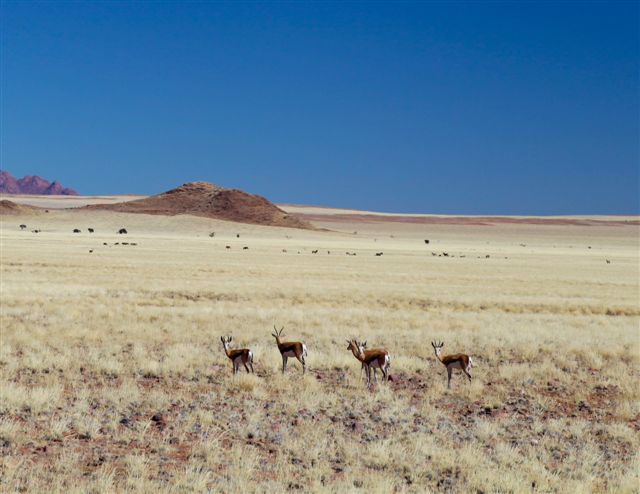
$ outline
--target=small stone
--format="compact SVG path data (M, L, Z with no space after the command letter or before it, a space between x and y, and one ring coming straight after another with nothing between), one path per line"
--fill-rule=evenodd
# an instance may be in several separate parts
M357 434L360 434L364 432L364 428L360 421L353 421L350 425L351 431Z

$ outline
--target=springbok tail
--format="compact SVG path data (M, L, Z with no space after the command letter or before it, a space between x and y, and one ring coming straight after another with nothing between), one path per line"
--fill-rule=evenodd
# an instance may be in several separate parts
M470 369L471 367L475 367L474 363L471 357L469 357L469 365Z
M306 344L303 343L303 355L305 358L308 354L308 352Z

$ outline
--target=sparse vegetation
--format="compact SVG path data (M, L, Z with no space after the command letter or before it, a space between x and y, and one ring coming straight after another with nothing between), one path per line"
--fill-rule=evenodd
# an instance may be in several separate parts
M304 492L637 492L640 462L638 226L432 226L439 245L457 257L441 258L423 250L421 226L382 224L344 225L344 233L303 231L286 240L282 229L230 224L201 218L134 215L106 212L73 213L50 210L40 236L25 236L18 227L25 218L1 220L0 401L0 491L47 492L75 491L278 492L297 490ZM391 379L368 390L360 376L361 364L346 347L345 338L367 339L371 346L385 346L392 358ZM282 376L282 359L271 335L274 323L308 346L307 371L303 376L297 362ZM452 390L447 390L446 368L435 358L431 340L444 340L449 353L467 352L475 362L472 383L460 371L453 374ZM255 373L233 375L219 338L232 332L238 347L252 348ZM110 249L121 222L126 222L137 249ZM310 255L311 248L362 253L356 257ZM95 224L94 235L68 235L71 225ZM593 249L569 247L588 243ZM384 257L373 256L384 247Z

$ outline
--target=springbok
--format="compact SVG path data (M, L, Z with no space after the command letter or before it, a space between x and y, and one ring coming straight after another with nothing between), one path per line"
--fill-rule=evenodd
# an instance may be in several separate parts
M388 380L389 378L390 357L388 352L382 348L366 350L367 341L358 343L355 339L349 342L349 348L356 358L362 363L361 372L362 375L362 368L366 369L367 373L367 385L371 386L371 369L373 369L375 383L377 383L377 378L376 369L381 369L383 375L383 379Z
M389 370L391 358L387 350L383 348L381 348L366 350L367 340L359 344L360 351L364 356L364 362L366 366L368 380L370 383L370 372L373 368L374 379L377 384L377 376L376 369L379 367L383 375L383 379L389 381Z
M361 348L362 344L357 342L354 338L353 340L346 340L348 344L347 350L351 351L356 359L361 362L361 366L360 379L362 379L362 372L366 369L367 365L364 361L364 347Z
M283 327L278 331L274 324L275 333L271 334L276 340L277 345L282 357L283 365L282 370L283 374L285 373L288 359L290 357L294 357L298 359L302 365L303 369L303 374L305 374L306 366L305 358L308 353L306 345L302 342L282 342L281 338L284 327Z
M432 342L436 357L447 368L448 378L448 388L450 388L451 377L453 369L458 368L463 371L471 383L471 378L470 371L473 366L473 361L468 355L460 353L451 355L441 356L441 350L444 345L443 341L439 343L435 342Z
M239 373L239 367L242 362L247 372L254 372L253 365L253 352L249 349L229 349L229 345L232 340L231 335L226 337L221 337L222 342L226 356L232 361L233 369L233 374Z

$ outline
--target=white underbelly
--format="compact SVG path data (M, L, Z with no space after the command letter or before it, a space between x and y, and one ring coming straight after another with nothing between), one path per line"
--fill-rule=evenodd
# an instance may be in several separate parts
M457 362L452 363L447 366L448 368L455 369L455 368L462 369L463 367L463 365L461 361L457 361Z

